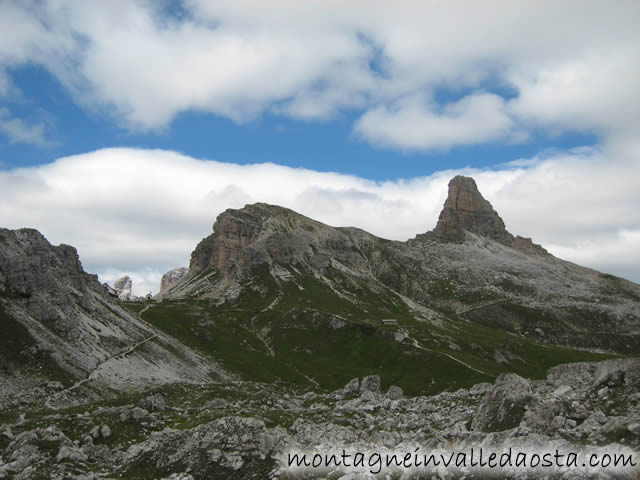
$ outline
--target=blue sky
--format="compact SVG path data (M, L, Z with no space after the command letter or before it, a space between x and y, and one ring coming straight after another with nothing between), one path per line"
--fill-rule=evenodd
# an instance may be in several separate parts
M351 174L378 181L429 175L440 170L470 167L490 168L521 158L529 158L552 149L561 150L598 144L598 137L592 133L572 132L551 135L543 130L533 131L529 140L516 142L497 140L477 145L465 145L427 151L419 151L375 146L354 135L351 129L362 110L348 110L328 119L294 119L268 113L244 122L238 122L218 115L188 111L179 114L164 129L149 132L133 131L118 123L108 111L98 111L78 105L67 90L43 67L23 66L12 70L9 74L22 93L16 98L5 98L2 104L16 116L30 123L45 125L45 142L28 143L16 141L6 134L0 137L1 169L32 166L52 162L58 158L115 146L172 150L198 158L245 164L269 162L282 165ZM453 92L440 91L437 95L438 105L445 105L461 98Z
M187 263L190 251L222 210L256 201L278 202L333 225L358 225L382 236L403 240L433 227L445 196L446 180L457 173L472 174L513 233L531 236L560 257L640 281L640 196L634 179L640 177L640 107L636 92L640 69L640 38L637 32L640 4L634 1L609 2L568 0L561 5L538 2L414 2L352 1L302 2L290 0L221 2L200 0L100 2L15 0L0 2L0 226L39 228L53 241L76 244L86 268L107 279L130 272L142 290L153 289L163 271Z

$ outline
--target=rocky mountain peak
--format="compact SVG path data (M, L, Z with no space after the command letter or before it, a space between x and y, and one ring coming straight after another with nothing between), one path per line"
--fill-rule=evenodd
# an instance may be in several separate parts
M436 226L433 231L426 235L430 238L434 238L443 242L462 242L465 238L465 231L489 238L505 245L529 254L545 254L549 253L542 247L533 243L531 239L512 235L506 228L504 222L488 200L482 196L473 178L458 175L451 179L448 186L448 195L441 212Z
M448 196L439 217L434 233L444 239L454 241L464 241L464 230L483 236L491 238L501 243L510 245L513 241L513 236L507 231L503 221L490 203L482 196L473 177L456 176L448 184Z
M261 203L247 205L241 209L228 209L218 216L213 226L213 233L201 241L192 253L189 271L194 274L205 269L213 267L222 272L232 269L243 270L254 265L278 263L280 264L301 263L310 265L314 268L327 264L330 258L339 258L347 264L359 263L351 247L349 236L343 231L318 222L287 208Z

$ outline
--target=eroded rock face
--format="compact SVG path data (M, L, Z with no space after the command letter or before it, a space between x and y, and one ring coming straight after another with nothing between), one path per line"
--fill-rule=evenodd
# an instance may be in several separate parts
M160 292L164 291L176 283L184 277L188 273L188 269L184 267L180 267L169 271L164 274L161 279Z
M52 274L53 269L61 276L60 280L67 281L75 288L82 291L86 281L98 279L93 275L87 275L83 270L76 249L68 245L51 246L42 234L35 229L26 229L12 230L0 229L0 291L9 296L24 298L29 298L42 289L55 287L56 281Z
M510 244L513 240L513 236L506 230L504 222L486 199L481 195L473 178L461 176L456 176L449 183L448 195L434 231L437 235L452 241L464 241L464 230L491 238L505 244Z
M195 274L212 267L222 272L235 271L241 273L256 265L277 263L281 264L300 263L309 265L312 269L322 269L330 264L330 258L336 258L346 265L355 265L363 267L365 262L354 250L354 245L349 235L341 230L317 222L286 208L260 203L256 203L237 210L229 209L219 215L213 227L214 233L201 241L192 254L189 270Z
M97 276L84 272L76 250L68 245L52 246L39 231L29 229L9 230L0 228L0 321L8 344L20 346L19 353L0 350L0 363L10 362L12 376L1 372L0 407L22 402L26 396L46 396L51 405L65 404L74 401L66 392L72 381L89 381L117 388L125 388L186 380L191 383L209 381L212 363L170 338L153 330L119 305L99 282ZM126 276L116 283L122 294L130 294L131 280ZM185 354L177 354L164 347L169 345ZM33 383L49 387L35 389Z
M488 201L480 193L473 177L456 176L449 183L448 196L441 211L437 225L431 235L440 241L451 242L463 242L465 238L465 231L493 239L498 242L529 254L547 254L546 250L535 244L530 239L519 236L515 237L506 229L504 222Z

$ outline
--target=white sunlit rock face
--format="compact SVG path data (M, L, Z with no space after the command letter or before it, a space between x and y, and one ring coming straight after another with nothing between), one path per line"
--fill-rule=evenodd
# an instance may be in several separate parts
M129 276L126 275L114 281L114 288L117 292L118 296L121 300L128 300L133 299L132 288L133 283Z

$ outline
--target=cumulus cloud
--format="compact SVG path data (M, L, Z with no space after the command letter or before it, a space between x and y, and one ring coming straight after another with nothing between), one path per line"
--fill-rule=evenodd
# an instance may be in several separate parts
M620 230L615 234L608 235L604 244L600 244L600 240L589 240L585 239L575 240L573 245L549 245L550 249L559 257L570 258L578 264L587 265L600 271L613 272L620 276L634 280L640 284L637 267L640 263L640 229L634 230Z
M637 76L640 72L640 58L637 51L623 47L610 51L590 54L560 62L549 62L543 66L522 66L510 73L510 80L520 93L518 97L509 102L509 111L525 121L560 130L589 131L597 132L606 136L629 133L640 111L637 102L629 101L635 96Z
M490 140L516 138L515 122L505 110L505 101L499 96L487 93L466 96L458 101L450 103L441 108L436 105L428 105L419 97L411 96L403 99L391 108L381 106L367 112L359 119L355 127L356 132L374 144L411 149L444 149L457 145L482 143Z
M405 240L433 228L445 199L448 180L457 173L474 175L484 196L491 201L513 233L529 236L562 257L640 282L640 219L637 214L640 196L635 180L640 177L640 158L637 145L619 145L601 149L580 149L523 162L524 166L511 166L498 170L441 171L429 176L406 180L375 182L353 176L266 164L240 165L196 159L173 152L157 150L108 149L60 159L51 164L0 172L0 216L3 228L35 227L55 243L68 243L77 247L86 270L99 273L104 282L126 273L132 276L137 294L158 290L160 274L172 268L188 265L189 255L199 240L209 234L216 216L224 210L259 201L288 207L333 226L357 226L385 238Z
M503 132L510 142L514 122L523 131L533 128L590 131L610 137L634 135L633 122L640 114L640 104L633 102L635 81L640 75L640 44L637 27L640 4L633 0L619 1L614 8L606 2L565 1L556 3L487 1L483 2L387 2L375 0L308 2L277 0L267 3L254 0L231 1L183 0L181 15L167 15L165 2L134 1L84 2L73 0L22 2L14 1L0 3L0 70L28 64L42 65L60 81L81 105L110 112L119 124L135 130L164 130L179 113L192 110L221 115L243 123L266 111L306 119L326 119L345 109L362 113L356 130L374 144L403 148L424 149L497 140ZM441 106L433 100L439 87L469 90L469 98ZM516 98L497 98L485 95L487 85L509 89ZM469 133L457 131L457 126L470 128Z

